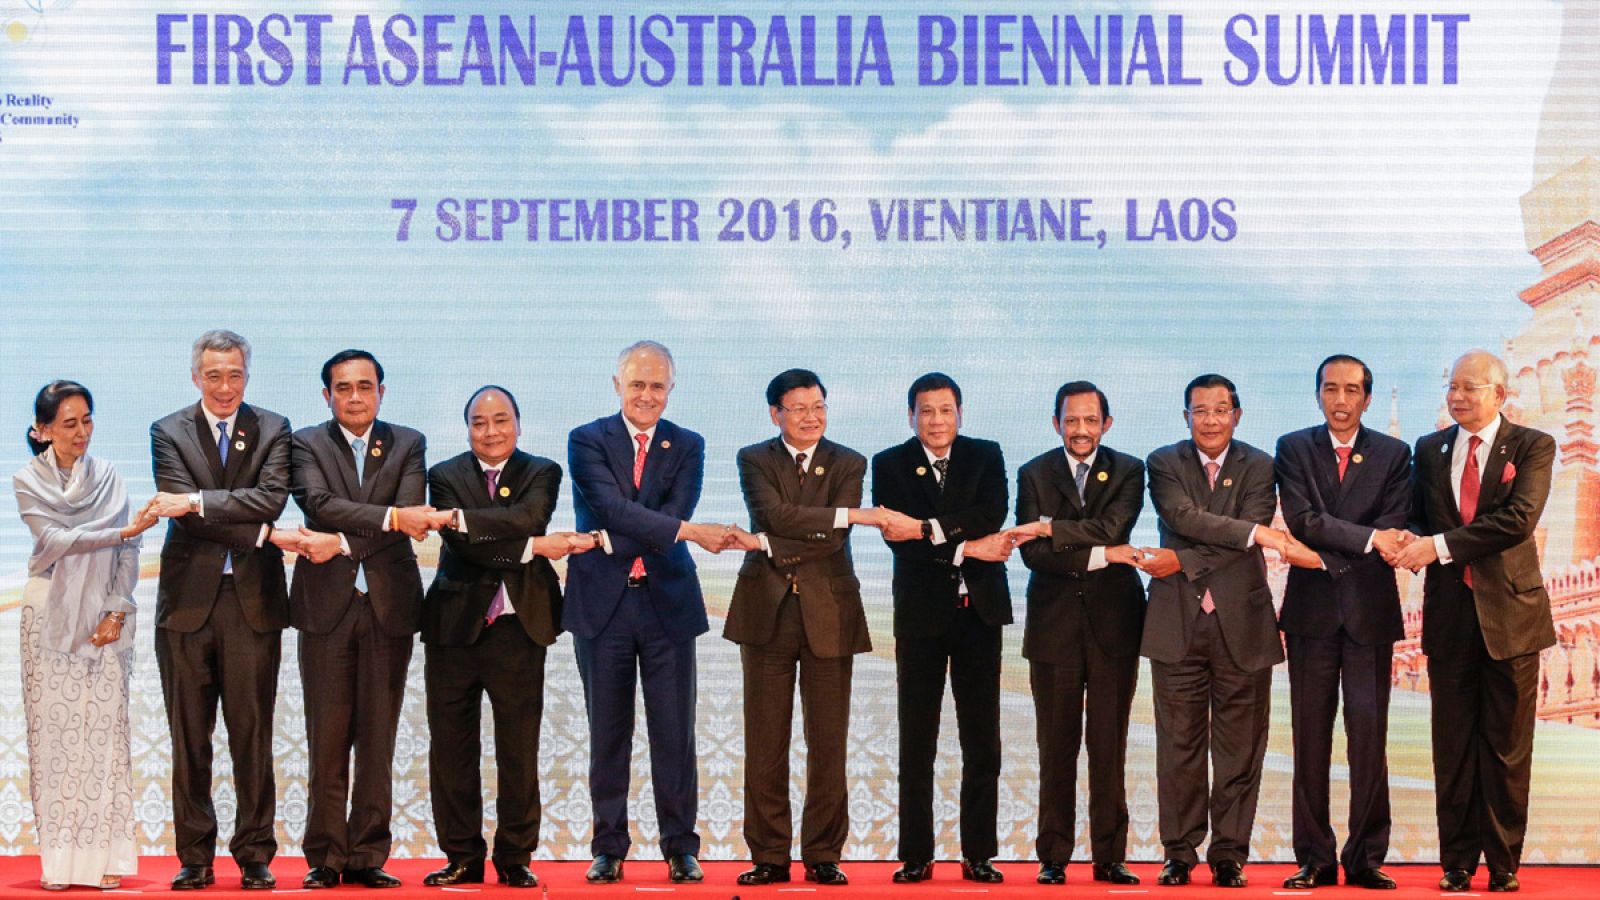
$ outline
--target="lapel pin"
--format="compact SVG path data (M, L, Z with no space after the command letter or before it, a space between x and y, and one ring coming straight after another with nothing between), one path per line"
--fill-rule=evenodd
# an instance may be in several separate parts
M1100 482L1106 482L1108 479L1108 475L1104 470L1096 474L1096 480Z
M500 486L498 490L499 497L505 498L503 497L509 497L511 493L509 488L504 486Z
M821 466L817 466L814 470L814 474L820 476L824 474L825 469Z
M1448 454L1450 448L1447 443L1441 446L1441 453Z
M925 466L918 466L915 471L917 476L924 476L927 474L928 470Z
M234 449L242 451L246 449L246 443L242 440L237 440L234 444Z
M1499 454L1504 455L1507 451L1507 447L1503 444L1499 449Z
M1364 462L1364 457L1358 453L1351 456L1351 461L1357 464Z
M371 456L376 457L382 457L382 451L381 447L374 446L371 451Z
M659 446L662 449L670 449L671 445L670 440L665 440L660 441Z
M1233 483L1231 478L1225 478L1222 482L1222 486L1227 487L1231 487L1232 483Z

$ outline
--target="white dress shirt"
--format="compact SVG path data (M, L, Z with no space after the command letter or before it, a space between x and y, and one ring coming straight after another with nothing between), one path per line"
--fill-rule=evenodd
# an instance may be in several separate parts
M1476 433L1459 427L1454 447L1451 450L1451 469L1450 486L1453 498L1459 510L1460 504L1460 485L1462 477L1466 470L1468 458L1467 449L1473 434L1483 439L1476 454L1480 477L1486 470L1488 459L1502 421L1500 416L1496 415L1492 422ZM1440 564L1449 564L1454 560L1442 533L1432 536Z
M798 478L798 455L803 452L807 454L808 465L814 462L815 444L803 450L792 445L785 441L781 441L795 466L796 478ZM849 528L849 508L836 508L833 528L838 529ZM761 545L762 550L766 552L769 557L774 556L765 531L756 535Z

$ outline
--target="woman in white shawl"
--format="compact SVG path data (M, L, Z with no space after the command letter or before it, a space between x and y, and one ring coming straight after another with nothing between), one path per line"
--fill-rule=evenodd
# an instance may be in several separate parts
M144 510L130 523L128 499L122 482L111 463L85 455L93 430L93 400L88 390L73 381L54 381L39 391L29 443L37 456L12 478L19 511L35 538L22 605L21 651L33 808L40 844L43 887L57 891L76 884L113 889L136 870L129 726L129 679L132 669L133 591L138 579L139 535L158 519Z

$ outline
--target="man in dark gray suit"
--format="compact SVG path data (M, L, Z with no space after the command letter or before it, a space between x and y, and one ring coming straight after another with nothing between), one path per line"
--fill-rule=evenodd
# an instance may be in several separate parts
M289 622L282 549L298 549L299 535L271 528L289 498L290 424L283 416L242 403L249 376L250 344L232 331L214 330L201 335L193 345L190 374L202 400L156 421L150 429L156 494L150 508L169 519L158 584L156 654L173 747L173 796L175 848L181 867L170 885L176 890L199 889L214 882L213 861L218 830L212 799L212 738L219 701L227 728L238 810L230 850L240 868L243 889L270 889L276 884L268 865L276 853L272 727L283 629Z
M1354 357L1338 354L1325 360L1317 369L1317 399L1326 423L1285 435L1278 440L1275 464L1283 516L1289 532L1319 554L1320 566L1290 570L1279 620L1287 648L1291 693L1294 759L1293 794L1293 842L1300 869L1283 883L1287 889L1305 889L1338 883L1338 861L1343 861L1347 883L1371 889L1395 889L1396 883L1380 869L1388 851L1391 821L1386 754L1386 736L1394 642L1404 636L1403 622L1395 574L1380 554L1397 551L1410 534L1404 531L1409 503L1410 449L1404 442L1361 426L1361 416L1371 403L1371 369ZM1338 856L1329 811L1331 749L1341 686L1350 778L1349 829L1343 853Z
M300 631L299 650L310 758L309 812L303 845L309 868L303 884L308 888L332 888L342 881L372 888L396 887L401 883L382 869L390 851L391 782L395 736L422 599L421 579L410 538L420 539L448 518L424 505L426 484L425 439L416 430L376 420L384 393L382 365L367 351L345 349L322 366L323 396L334 418L293 434L291 490L306 519L305 545L323 544L318 557L297 562L291 594L291 623ZM350 779L352 752L355 777Z
M1018 473L1017 526L1008 533L1019 541L1025 565L1031 570L1023 644L1036 712L1040 765L1037 882L1063 885L1075 840L1079 742L1087 743L1089 779L1089 831L1093 880L1129 886L1140 881L1125 864L1129 817L1125 787L1125 762L1130 713L1138 678L1140 641L1145 607L1144 590L1135 567L1143 554L1127 544L1144 502L1144 462L1103 445L1100 438L1113 424L1107 397L1093 383L1080 381L1063 384L1057 392L1052 422L1062 444L1027 462Z
M1150 549L1140 566L1152 575L1141 649L1152 665L1157 743L1159 830L1167 858L1158 880L1161 885L1186 885L1207 831L1208 809L1212 835L1207 855L1217 887L1242 887L1267 741L1272 666L1284 659L1262 549L1271 547L1299 565L1317 565L1316 554L1270 526L1276 507L1271 456L1232 437L1242 412L1234 384L1219 374L1197 376L1186 388L1184 417L1192 438L1155 450L1147 459L1150 494L1159 517L1160 549ZM1216 787L1208 790L1208 756Z
M846 764L853 654L871 651L871 642L849 545L850 525L881 519L880 511L860 509L866 461L862 455L826 439L826 390L814 372L793 368L774 377L765 391L769 412L780 436L741 449L737 455L740 482L754 534L737 529L737 544L746 551L731 602L723 636L740 644L744 688L746 839L755 866L737 878L741 886L788 882L792 839L789 780L790 739L797 670L807 746L807 782L801 832L801 853L807 881L844 884L838 865L849 828Z

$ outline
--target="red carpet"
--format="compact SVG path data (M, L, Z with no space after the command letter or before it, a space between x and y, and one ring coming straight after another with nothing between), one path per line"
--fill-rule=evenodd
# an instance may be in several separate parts
M422 877L441 863L437 860L394 860L385 869L405 881L400 889L378 892L347 886L317 895L336 897L372 896L395 900L424 897L434 900L485 895L543 900L543 896L591 898L647 898L660 895L688 897L787 897L820 895L836 897L969 897L974 894L1007 897L1187 898L1314 897L1319 900L1360 897L1441 897L1436 883L1441 871L1433 865L1391 866L1386 869L1401 885L1395 893L1378 894L1344 886L1313 891L1285 891L1280 884L1295 868L1285 864L1255 864L1245 868L1252 884L1242 891L1211 888L1207 871L1198 871L1199 883L1185 888L1159 888L1153 884L1160 866L1140 863L1130 867L1142 878L1142 885L1120 888L1093 882L1088 864L1069 866L1066 887L1042 887L1033 882L1036 866L1030 863L1000 864L1008 880L1002 885L986 886L961 881L956 863L938 863L933 881L917 885L893 885L890 878L896 864L855 862L843 866L852 883L845 888L819 888L803 881L800 864L793 865L793 883L759 888L741 888L735 884L736 875L749 866L741 862L706 863L707 881L700 885L673 885L667 880L665 864L657 859L631 859L627 864L623 883L594 887L582 881L587 862L536 862L533 868L541 881L541 890L514 890L491 884L450 889L422 887ZM124 880L122 891L104 893L105 897L158 893L203 900L250 897L259 900L290 893L303 897L313 894L299 887L306 868L302 857L280 858L272 867L280 883L276 892L239 891L238 872L229 859L219 859L216 885L201 892L171 892L166 885L178 866L172 858L143 857L138 875ZM1529 866L1520 872L1524 897L1600 898L1600 868ZM77 888L63 894L48 893L39 888L37 856L0 857L0 898L101 895L89 888ZM1487 895L1487 872L1481 868L1474 880L1475 892L1455 896Z

